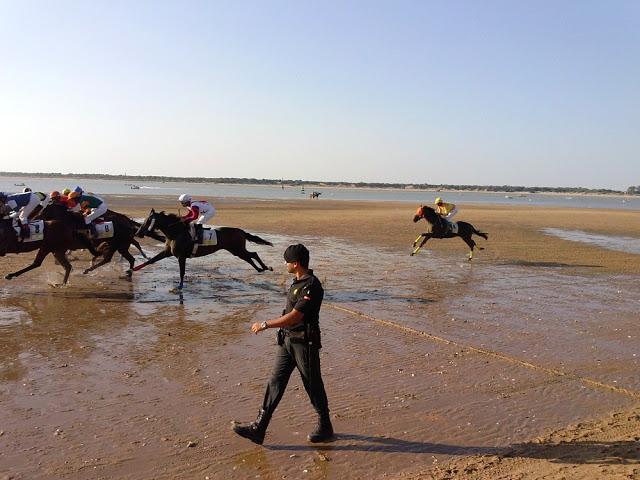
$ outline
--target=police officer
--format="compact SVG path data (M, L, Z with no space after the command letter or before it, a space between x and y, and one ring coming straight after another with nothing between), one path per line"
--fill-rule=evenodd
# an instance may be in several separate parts
M251 327L251 331L256 334L270 328L279 328L277 337L279 345L274 369L266 390L262 406L255 421L245 425L236 424L233 428L236 434L262 445L270 419L283 395L291 374L296 367L299 371L306 391L319 418L317 428L306 438L313 443L331 440L334 434L329 415L328 401L321 375L319 353L320 347L319 313L324 293L321 283L309 267L309 251L303 244L290 245L284 253L288 273L296 274L288 293L286 308L281 317L260 323L254 323Z

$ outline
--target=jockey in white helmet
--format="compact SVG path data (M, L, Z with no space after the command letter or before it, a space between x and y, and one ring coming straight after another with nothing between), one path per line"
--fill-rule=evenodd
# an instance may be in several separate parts
M182 222L189 224L192 222L195 227L195 232L196 236L202 229L203 224L215 216L216 210L209 202L202 200L193 201L191 196L188 194L181 194L178 199L181 205L188 208L187 214L180 218Z

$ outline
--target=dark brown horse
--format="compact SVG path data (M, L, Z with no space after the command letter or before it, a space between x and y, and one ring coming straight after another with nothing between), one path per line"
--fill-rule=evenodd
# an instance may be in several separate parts
M132 269L136 271L167 257L174 256L178 259L180 270L180 282L178 288L182 290L187 258L204 256L214 253L219 250L227 250L233 255L243 259L259 272L273 269L264 264L257 253L247 251L246 246L247 241L258 244L273 246L270 242L237 228L224 227L216 229L217 241L216 245L199 245L194 255L193 253L194 245L188 225L181 221L177 215L158 212L152 209L149 215L138 230L137 235L143 237L156 229L162 232L166 238L165 249L153 258L144 263ZM254 263L254 259L258 264Z
M89 240L74 229L70 229L66 223L56 220L44 221L43 240L23 243L19 241L10 219L2 219L0 223L0 257L8 253L20 253L38 250L35 258L30 266L9 274L4 277L9 280L40 266L49 253L52 253L65 270L63 283L67 283L70 272L72 268L66 256L67 250L88 249L94 256L98 254Z
M421 234L413 243L414 250L411 254L412 256L418 253L418 252L430 238L447 238L460 237L470 247L469 260L473 259L473 251L476 244L472 237L474 234L480 236L486 240L488 239L487 233L476 230L474 226L469 223L461 221L457 222L457 232L454 225L449 222L436 213L434 209L428 206L420 206L417 211L413 219L414 223L424 218L430 227L430 231ZM420 245L416 249L416 246L422 238ZM482 246L477 249L483 250Z
M126 275L131 276L131 270L135 263L134 257L128 252L131 245L135 246L145 258L147 258L135 236L140 224L117 212L108 210L101 218L113 223L113 236L109 238L91 240L96 247L97 255L92 261L92 266L84 270L84 274L96 269L110 262L116 252L120 253L129 263L129 268ZM44 207L37 217L46 220L57 220L66 223L71 228L78 230L86 231L87 227L81 214L68 211L66 206L54 203ZM157 235L151 236L164 242L164 237ZM101 261L96 261L98 257L102 257Z

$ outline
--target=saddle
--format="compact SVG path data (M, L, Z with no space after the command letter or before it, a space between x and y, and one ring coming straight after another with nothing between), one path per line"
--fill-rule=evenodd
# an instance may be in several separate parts
M27 234L23 238L20 224L17 219L14 219L13 224L14 231L16 232L16 237L18 241L25 242L29 242L40 241L44 239L44 220L30 221L28 224L28 229L25 229Z
M444 218L441 218L442 224L444 228L443 235L449 235L447 234L456 235L458 232L458 226L457 222L453 222L448 220Z
M87 226L89 232L89 236L93 239L101 239L112 238L114 234L113 221L106 221L105 222L103 218L99 218Z
M191 237L194 243L192 252L192 256L195 255L199 246L212 246L217 245L217 229L207 226L201 226L201 228L196 228L197 226L191 223L190 228Z

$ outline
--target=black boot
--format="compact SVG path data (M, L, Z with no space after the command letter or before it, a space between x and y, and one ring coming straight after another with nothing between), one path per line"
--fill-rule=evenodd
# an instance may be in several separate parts
M30 236L30 228L28 224L21 224L20 227L20 241L24 241L26 239Z
M263 442L270 419L270 415L268 415L264 409L261 409L256 420L248 425L234 425L233 431L239 435L250 440L255 443L261 445Z
M307 437L308 441L314 443L325 442L333 439L334 435L333 429L328 412L324 414L319 415L318 424L315 430Z

